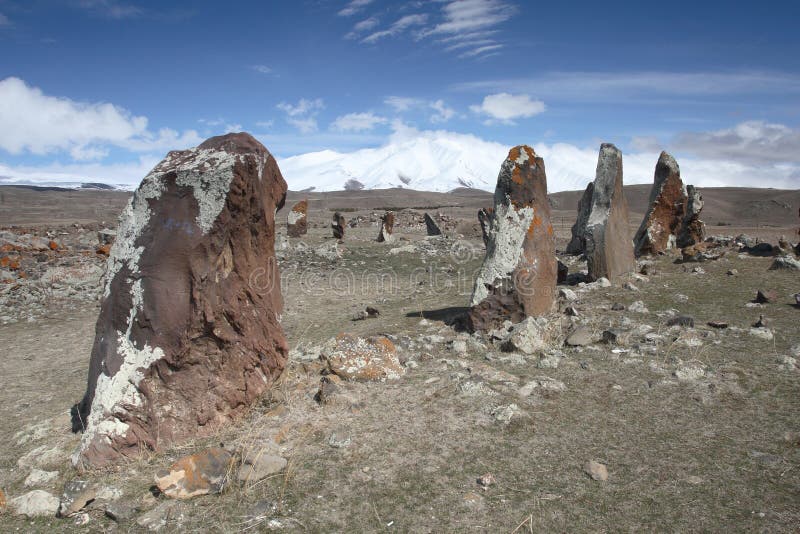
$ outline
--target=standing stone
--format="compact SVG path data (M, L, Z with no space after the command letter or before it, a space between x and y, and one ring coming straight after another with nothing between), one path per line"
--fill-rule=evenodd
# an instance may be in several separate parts
M297 238L307 234L307 214L308 200L304 199L295 204L288 213L287 218L287 233L289 237Z
M623 274L635 271L636 264L633 252L633 245L628 226L628 208L623 191L623 175L622 154L613 144L605 143L601 145L592 196L592 201L585 233L588 276L592 281L604 277L615 283Z
M686 210L677 239L677 243L678 247L682 248L694 245L703 242L705 238L705 226L702 220L699 219L704 203L701 194L693 185L687 185L687 205Z
M482 238L485 246L489 245L488 244L489 235L492 225L492 220L494 212L494 208L490 207L482 208L478 211L478 217L481 228L482 234Z
M573 255L581 255L585 253L586 249L586 240L585 233L591 207L594 187L594 183L590 182L587 186L578 204L578 214L577 219L571 230L572 237L566 248L566 253Z
M495 200L493 222L489 232L485 259L477 277L472 297L468 325L489 324L490 320L485 315L497 308L491 302L503 300L503 293L517 302L526 316L539 316L550 312L554 301L557 273L554 233L550 220L550 208L547 197L547 186L544 162L530 147L522 145L512 149L501 167L494 196ZM502 307L507 308L509 303L504 302Z
M426 226L427 236L437 236L442 235L442 232L438 225L431 216L427 213L424 214L424 219Z
M211 435L244 412L283 371L289 350L279 321L283 303L274 251L274 214L283 206L287 186L273 157L258 141L245 132L210 138L195 149L171 152L143 180L120 217L117 237L108 260L107 277L91 355L86 395L72 410L73 431L84 431L80 446L71 459L77 467L100 466L145 450L157 450L182 439Z
M385 242L390 243L394 241L393 228L395 220L394 212L386 212L381 219L381 228L377 240L379 242Z
M335 212L332 220L331 225L333 237L340 240L344 239L346 223L345 217L338 212Z
M649 206L643 221L634 238L635 248L635 255L654 254L662 253L675 247L677 235L681 228L687 205L687 193L680 176L680 168L674 158L666 152L662 152L658 160L655 170L653 186L651 190Z

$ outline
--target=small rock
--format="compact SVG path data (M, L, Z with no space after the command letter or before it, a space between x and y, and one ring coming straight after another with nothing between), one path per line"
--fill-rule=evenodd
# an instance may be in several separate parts
M595 282L596 286L599 287L604 288L611 287L611 283L608 279L604 277L599 277Z
M17 515L24 515L28 517L54 517L59 507L59 499L48 492L41 490L33 490L23 495L10 500L9 505Z
M729 276L734 276L738 274L738 270L736 269L731 269L726 272L726 274Z
M759 320L752 325L753 328L766 328L767 326L767 321L763 314L759 314Z
M717 329L724 329L728 328L729 324L727 322L717 321L710 321L706 324L711 327Z
M330 434L328 442L331 447L338 448L346 448L352 443L352 439L349 432L346 429L340 428L335 430Z
M27 487L36 486L40 486L48 483L55 479L59 475L59 471L45 471L35 468L33 468L23 484Z
M784 356L778 359L779 364L778 369L782 371L795 371L797 367L797 360L790 356Z
M559 298L567 302L572 302L578 299L577 294L573 290L566 288L560 288L559 291Z
M518 351L527 354L533 354L547 347L548 335L546 329L547 321L543 318L528 317L523 321L513 326L508 334L504 339L501 345L501 350L508 352Z
M800 447L800 432L792 431L788 431L784 433L784 440L790 444L796 446Z
M767 341L771 341L774 336L771 330L764 328L752 328L749 330L749 334L760 339Z
M579 326L566 338L565 343L570 346L585 346L590 344L593 342L591 329L585 326Z
M639 288L630 282L626 282L623 284L623 288L627 290L634 291L639 291Z
M71 480L66 483L61 496L60 503L57 514L58 517L66 517L78 512L82 509L90 502L96 498L96 488L94 484L84 480Z
M621 311L625 310L625 306L623 304L616 302L614 302L611 307L611 310L614 311Z
M705 376L706 372L700 365L696 364L691 364L680 367L674 371L673 375L680 380L687 381L697 380Z
M488 488L496 483L494 476L490 473L486 473L477 479L478 485L482 487L484 490L488 490Z
M168 502L163 502L156 507L140 516L136 522L137 525L149 531L157 531L166 526L168 520L172 519L174 513L177 509L178 503L167 501Z
M161 471L155 476L155 481L160 491L169 497L177 499L186 499L201 495L221 493L226 486L229 472L234 460L232 456L227 450L215 447L182 458L175 462L168 471Z
M326 404L331 401L338 391L339 389L335 379L335 375L322 376L320 380L320 386L318 391L314 398L314 400L321 404Z
M608 473L606 465L593 460L586 463L584 468L584 472L591 477L594 481L606 481L608 478Z
M771 270L786 269L800 271L800 261L787 255L788 256L780 256L775 259L769 269Z
M278 455L266 454L259 454L254 457L249 456L245 458L243 464L239 470L238 475L238 480L243 483L254 483L283 470L288 463L286 459Z
M335 338L328 341L323 348L322 357L326 362L331 372L346 380L369 381L380 381L400 378L405 372L398 359L395 345L387 338L382 336L366 338L362 338L349 334L341 334Z
M678 326L690 328L694 328L695 324L694 318L690 316L686 315L679 315L674 317L667 322L667 326Z
M648 308L644 305L643 301L636 301L629 306L628 307L628 311L645 314L649 312Z
M564 311L564 312L567 316L578 317L579 313L577 309L573 306L567 306Z
M777 299L777 293L774 291L765 291L759 289L754 300L755 303L764 304L768 303L773 302Z
M602 332L602 342L609 344L622 344L627 343L630 333L615 329L607 329Z
M513 403L506 406L500 406L492 410L491 415L499 422L503 424L509 424L514 416L520 413L520 408L515 404Z
M81 512L83 513L77 513L73 515L74 519L73 524L77 526L82 526L88 524L90 521L90 517L88 513Z
M692 268L691 273L694 274L705 274L706 272L702 267L696 266Z
M521 397L526 397L531 395L535 389L541 389L547 391L559 392L567 390L563 382L547 377L538 377L521 387L518 391L518 395Z
M108 504L105 508L104 512L106 516L118 523L124 522L129 520L135 515L135 508L130 504L122 502L114 502Z
M458 354L463 354L467 353L468 349L466 341L458 339L452 341L450 345L451 350Z

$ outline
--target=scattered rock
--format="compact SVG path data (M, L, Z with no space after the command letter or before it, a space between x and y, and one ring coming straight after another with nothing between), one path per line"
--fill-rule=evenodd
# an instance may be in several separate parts
M109 245L113 244L116 238L117 232L111 229L105 228L97 232L98 243L101 245Z
M480 487L485 490L488 490L488 488L496 483L495 477L491 473L487 473L477 478L477 482Z
M624 305L620 303L616 302L614 302L611 307L610 309L613 311L623 311L626 309Z
M795 371L797 367L797 360L790 356L784 356L778 359L779 364L778 369L782 371Z
M220 448L212 448L181 458L172 465L169 470L162 470L155 477L156 484L161 492L168 497L178 499L187 499L201 495L222 493L228 481L228 475L234 462L234 458L227 450Z
M501 350L508 352L518 351L527 354L533 354L545 348L549 339L547 328L547 320L543 318L528 317L523 321L513 326L508 334L503 340L501 346Z
M689 381L697 380L704 377L706 374L705 370L700 364L692 363L680 367L673 372L673 375L680 380Z
M106 516L118 523L122 523L132 519L136 511L134 506L125 502L113 502L106 505L104 512Z
M711 327L717 329L727 329L729 325L727 322L719 321L710 321L706 324Z
M726 272L726 274L729 276L734 276L738 274L738 270L736 269L731 269Z
M771 341L774 336L771 330L764 328L752 328L748 331L750 335L766 341Z
M328 341L323 347L321 356L326 362L331 372L347 380L370 381L380 381L399 378L406 372L398 360L395 345L387 338L382 336L378 337L363 338L347 334L341 334L335 338Z
M252 454L245 457L243 463L238 472L238 480L242 483L254 483L283 470L287 465L287 460L281 456L265 453Z
M789 256L778 256L773 262L769 269L772 270L787 269L791 270L800 271L800 262L796 259Z
M607 329L602 332L602 340L604 343L622 345L626 344L629 340L630 336L630 332L628 332L616 329Z
M639 291L639 288L630 282L626 282L623 284L623 288L627 290L634 291Z
M753 302L757 303L764 304L776 301L778 297L776 291L766 291L759 289Z
M572 302L578 299L577 294L573 290L566 288L561 288L558 292L559 298L567 302Z
M348 447L352 443L352 439L350 434L348 430L343 428L338 428L330 434L328 442L331 447L338 448L344 448Z
M762 313L759 317L758 321L757 321L751 326L754 328L766 328L767 326L767 321L763 314Z
M695 324L694 318L688 315L678 315L667 321L667 326L678 326L690 328L694 328Z
M579 316L579 313L577 309L573 306L568 306L564 309L564 313L569 316L575 317Z
M334 396L338 393L339 387L336 382L339 376L333 375L322 376L320 380L320 386L314 398L319 404L326 404L332 400Z
M643 301L636 301L628 307L628 311L645 314L649 313L648 308L644 305Z
M288 350L280 321L282 301L274 252L274 214L283 205L287 186L271 153L249 134L243 133L213 137L192 150L172 151L143 180L120 217L117 239L112 249L90 362L86 394L72 409L73 432L83 431L82 442L72 458L74 466L103 466L126 456L136 456L143 450L159 449L181 440L212 434L243 414L280 375L286 363Z
M520 413L520 408L515 404L514 403L504 406L500 406L492 410L491 414L495 419L497 421L503 424L508 425L514 417Z
M59 507L59 499L48 492L41 490L33 490L23 495L9 500L9 507L18 515L24 515L28 517L54 517Z
M295 204L287 214L287 235L293 238L297 238L307 234L307 218L308 200L304 199Z
M47 484L59 476L59 471L46 471L35 468L33 468L23 484L27 487L36 486L41 486Z
M585 326L578 326L566 339L564 344L571 346L585 346L591 344L593 341L593 337L592 330Z
M95 485L86 480L70 480L65 485L61 497L57 515L59 517L66 517L78 512L96 498L97 493Z
M545 391L558 392L566 391L566 385L562 382L548 377L540 376L522 386L518 391L518 395L521 397L526 397L531 395L535 389L540 389Z
M177 503L168 501L160 504L151 510L141 515L136 521L137 525L149 531L157 531L166 526L168 521L180 522L183 516Z
M596 481L606 481L608 478L608 473L606 465L595 461L591 459L584 467L584 472L592 479Z
M593 283L597 286L595 287L606 288L611 287L611 282L608 278L604 277L600 277Z

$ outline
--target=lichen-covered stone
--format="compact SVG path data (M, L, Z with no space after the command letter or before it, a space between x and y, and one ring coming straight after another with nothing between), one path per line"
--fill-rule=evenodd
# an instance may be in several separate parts
M566 248L566 254L579 255L586 253L586 240L585 233L591 207L594 187L594 183L590 182L587 186L578 204L578 215L576 221L571 229L571 239Z
M592 281L604 277L613 282L618 281L621 276L635 270L636 266L633 250L633 244L628 226L628 207L623 191L623 175L622 154L613 144L605 143L601 145L592 195L592 200L585 232L588 275Z
M330 371L344 379L362 381L380 381L388 379L396 379L404 375L404 369L397 358L395 345L387 338L382 336L377 337L363 338L348 334L342 334L326 343L322 350L321 357L327 364Z
M687 204L686 211L677 236L677 247L683 248L704 242L705 237L705 226L702 220L700 220L700 214L704 205L702 197L699 191L693 185L687 185Z
M227 485L235 460L233 456L225 449L215 447L179 459L167 470L159 471L155 477L156 484L160 491L168 497L178 499L188 499L200 495L221 493Z
M381 219L381 226L377 240L379 242L385 242L390 243L394 241L393 231L395 219L394 213L390 212L386 212Z
M346 223L344 216L340 212L335 212L332 219L331 225L332 233L333 237L340 240L344 239Z
M78 467L100 466L147 449L155 450L185 438L209 435L243 413L282 372L289 352L280 322L282 303L278 271L274 256L275 212L283 206L287 186L272 155L250 135L242 133L211 138L195 149L171 152L143 180L120 217L117 236L108 259L106 282L90 361L87 391L82 401L73 407L73 430L85 432L72 460Z
M676 246L677 235L681 230L688 202L687 193L680 176L680 168L674 158L666 152L662 152L656 165L654 177L654 182L651 192L648 210L634 238L636 256L662 253Z
M529 146L517 146L512 149L501 167L494 196L495 201L491 227L488 232L486 256L477 276L471 300L471 313L492 311L495 306L481 307L481 303L488 298L498 304L499 290L513 293L513 301L518 302L526 316L538 316L548 313L553 305L557 274L554 233L550 220L550 208L547 198L547 186L544 162ZM492 319L474 317L471 321L473 325L490 323Z
M478 219L481 227L482 237L483 242L486 247L488 244L489 235L492 225L492 219L494 212L494 208L490 207L482 208L478 211Z
M307 234L307 218L308 200L304 199L296 203L287 214L287 233L289 237L297 238Z

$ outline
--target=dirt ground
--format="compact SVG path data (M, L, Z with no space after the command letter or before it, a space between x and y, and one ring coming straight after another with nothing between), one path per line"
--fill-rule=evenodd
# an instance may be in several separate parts
M786 357L800 358L799 312L792 295L800 291L800 273L768 270L773 258L750 257L728 248L716 262L679 264L671 254L651 259L650 274L629 279L636 288L572 286L578 300L564 303L548 318L551 337L547 350L531 355L505 351L490 338L460 332L452 323L466 306L483 253L472 206L440 208L450 227L445 238L426 238L416 212L399 213L396 243L375 243L378 227L372 209L354 208L344 215L364 218L337 249L325 226L339 198L315 211L308 237L290 240L281 234L277 246L285 305L283 320L293 359L279 383L241 422L208 439L197 440L111 468L78 475L68 461L80 438L69 433L68 408L83 394L98 305L66 294L52 301L41 315L0 325L0 440L0 487L10 499L36 488L59 494L65 481L81 477L114 489L136 510L132 518L118 523L105 516L103 502L90 505L85 526L71 519L0 516L0 531L142 531L136 521L148 512L161 511L165 531L408 532L490 532L723 531L796 532L800 523L800 375ZM151 495L154 473L183 455L222 443L228 448L276 448L289 462L284 472L252 485L231 484L224 493L178 502ZM407 370L401 379L380 383L344 382L328 404L315 402L322 364L314 358L319 346L340 332L391 337ZM577 325L589 326L596 341L581 347L564 347L564 338ZM58 472L54 480L26 488L24 481L34 468ZM583 470L590 459L607 465L608 481L593 481ZM764 314L773 337L770 341L751 333L751 324ZM759 306L751 303L758 289L776 291L776 301ZM693 316L695 327L666 326L677 313ZM367 305L381 310L378 319L352 320ZM764 239L793 232L791 226L764 229ZM585 268L585 262L562 256L573 273ZM560 249L568 239L570 223L557 228ZM621 334L615 343L599 341L608 328ZM709 234L736 235L735 228L709 227ZM491 473L495 483L485 488L476 479ZM710 328L708 321L727 321L728 329ZM578 318L562 313L568 303L578 310Z

